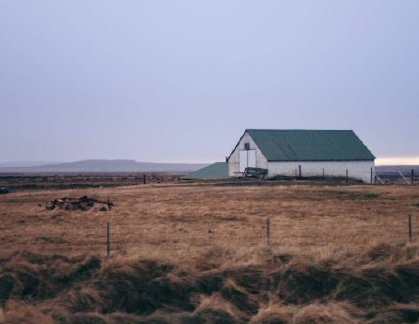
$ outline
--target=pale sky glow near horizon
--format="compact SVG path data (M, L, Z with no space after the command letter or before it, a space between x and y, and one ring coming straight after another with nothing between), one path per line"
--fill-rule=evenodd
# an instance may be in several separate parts
M131 159L154 162L206 162L225 161L246 128L291 129L352 129L377 158L376 164L419 164L419 1L356 0L268 1L226 0L197 1L83 0L68 1L38 0L0 0L0 162L17 161L74 161L86 159Z

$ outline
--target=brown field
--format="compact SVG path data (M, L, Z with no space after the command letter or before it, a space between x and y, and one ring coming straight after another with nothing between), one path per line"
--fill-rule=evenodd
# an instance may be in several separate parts
M0 196L0 303L4 303L4 322L13 323L299 323L417 323L419 316L419 197L419 186L309 186L305 185L231 186L223 184L184 184L176 182L113 188L23 191ZM102 200L110 199L115 205L110 211L101 211L98 205L87 211L46 210L45 202L62 197L80 197L85 195ZM110 223L111 255L106 257L106 223ZM408 215L413 221L413 243L408 242ZM267 218L270 222L270 246L267 242Z

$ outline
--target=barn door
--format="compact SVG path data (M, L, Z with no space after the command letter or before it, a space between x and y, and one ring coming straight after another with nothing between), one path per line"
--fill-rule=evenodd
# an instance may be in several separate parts
M244 172L247 167L256 167L256 150L240 150L239 153L239 159L240 157L239 164L239 170L240 172Z
M255 168L256 166L256 150L249 150L247 151L248 153L248 167L250 167Z

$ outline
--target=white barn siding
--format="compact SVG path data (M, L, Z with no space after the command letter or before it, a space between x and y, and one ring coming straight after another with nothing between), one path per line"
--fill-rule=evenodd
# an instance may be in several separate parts
M302 176L322 176L324 167L325 176L346 176L346 170L348 170L349 177L362 180L366 183L371 183L371 167L375 173L374 162L372 161L318 161L314 162L298 161L295 162L268 162L268 177L272 177L277 175L292 176L299 176L299 165L301 165L301 170Z
M245 143L249 143L250 149L252 150L256 150L256 168L268 169L268 163L266 159L253 140L246 132L241 139L237 146L229 158L229 163L228 161L229 169L229 176L234 177L241 176L243 172L240 172L240 150L245 150Z

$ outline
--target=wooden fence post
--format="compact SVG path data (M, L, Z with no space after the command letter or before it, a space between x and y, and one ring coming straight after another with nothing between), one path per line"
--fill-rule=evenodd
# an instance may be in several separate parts
M299 165L299 177L301 180L302 176L301 165Z
M107 222L107 256L111 255L110 254L110 224L111 223Z
M411 215L409 215L408 218L409 235L409 242L412 242L412 222Z
M349 180L348 168L347 170L346 168L346 184L348 184Z
M373 169L371 166L371 177L370 182L372 185L373 181Z
M146 184L146 176L144 173L143 178L143 184Z
M266 223L267 221L267 245L269 249L270 246L270 219L268 216Z

